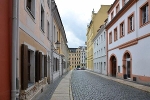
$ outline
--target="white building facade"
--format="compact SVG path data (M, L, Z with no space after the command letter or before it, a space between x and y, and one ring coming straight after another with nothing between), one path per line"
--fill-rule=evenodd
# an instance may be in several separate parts
M86 60L87 54L86 56L87 48L86 46L81 46L79 47L80 49L80 57L81 69L82 67L86 68Z
M150 44L149 46L150 38L150 28L149 30L150 24L150 18L149 13L150 15L150 9L149 4L150 6L150 1L148 0L115 0L108 12L109 16L108 17L108 23L106 27L107 35L107 43L108 47L107 50L108 74L108 75L120 78L129 79L133 81L140 82L138 83L150 84L150 52Z
M99 73L102 74L107 75L106 59L106 36L105 25L102 25L98 31L98 33L93 40L94 46L93 48L94 52L93 51L94 59L93 61L94 65L93 63L94 67L94 71Z

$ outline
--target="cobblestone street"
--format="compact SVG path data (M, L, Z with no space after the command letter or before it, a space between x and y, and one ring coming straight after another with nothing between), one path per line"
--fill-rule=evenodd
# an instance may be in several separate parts
M118 83L114 81L103 78L97 75L95 75L86 71L80 70L74 70L72 73L71 86L72 84L72 91L73 99L76 100L150 100L150 93L134 88L129 86Z

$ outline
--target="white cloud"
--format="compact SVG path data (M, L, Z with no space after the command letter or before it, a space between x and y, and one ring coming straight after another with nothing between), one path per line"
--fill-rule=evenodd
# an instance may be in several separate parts
M72 19L76 21L76 23L82 27L80 28L85 28L85 29L82 29L85 33L82 33L82 36L83 34L86 38L85 34L86 34L86 28L87 24L90 22L91 18L91 16L93 8L94 8L95 12L97 12L100 8L101 5L110 5L115 1L113 0L55 0L61 17L64 25L64 27L65 29L68 42L69 47L72 46L76 46L74 47L78 46L76 47L83 45L83 41L85 42L86 40L80 40L79 37L72 38L74 39L74 42L76 41L76 43L73 43L72 44L72 40L71 36L67 36L68 35L76 36L78 35L73 35L75 34L79 34L78 36L81 36L81 33L80 32L73 32L73 29L70 29L73 27L69 27L65 21L63 21L63 19ZM76 27L73 22L75 21L69 22L70 23L73 25L70 25ZM81 29L77 29L77 30L81 30ZM67 27L69 28L66 28Z
M68 43L68 44L70 48L76 48L80 46L84 46L85 42L86 41L83 41L77 38L72 31L66 31L66 35L69 42Z

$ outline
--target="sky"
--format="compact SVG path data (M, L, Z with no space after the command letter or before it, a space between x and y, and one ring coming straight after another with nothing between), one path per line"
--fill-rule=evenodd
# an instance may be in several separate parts
M87 25L89 24L91 20L91 15L94 8L95 14L99 10L101 5L109 5L113 4L114 0L55 0L55 1L57 5L60 16L64 27L68 43L67 43L69 48L78 48L80 46L85 46L86 39Z

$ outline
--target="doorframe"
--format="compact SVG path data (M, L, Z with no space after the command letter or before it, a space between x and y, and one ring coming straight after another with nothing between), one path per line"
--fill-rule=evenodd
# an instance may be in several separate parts
M116 59L116 78L117 76L117 68L118 64L117 61L118 63L117 58L115 54L113 54L110 56L109 63L109 75L112 76L112 57L115 57Z
M122 72L124 76L124 74L127 74L127 61L130 61L130 78L129 79L132 78L132 55L131 55L130 51L126 50L123 55L123 57L122 57ZM126 55L127 53L130 55L130 58L129 58L127 60ZM125 65L123 66L123 65ZM125 66L125 67L124 67Z

